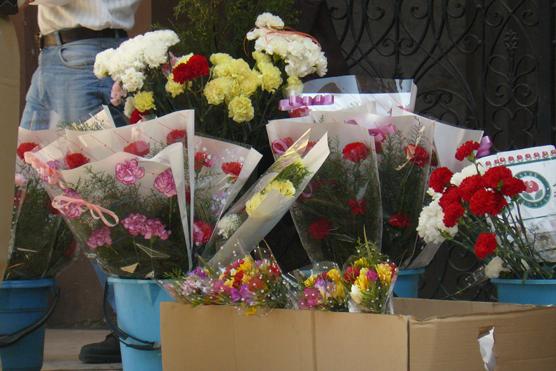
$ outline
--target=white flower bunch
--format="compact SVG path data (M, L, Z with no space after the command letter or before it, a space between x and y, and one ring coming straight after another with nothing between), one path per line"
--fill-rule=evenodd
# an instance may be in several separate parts
M439 198L435 195L431 203L423 208L420 214L417 229L419 236L427 243L442 243L447 235L452 237L456 235L458 231L457 225L448 229L443 222L444 217L444 213L439 203Z
M314 73L323 76L327 73L327 60L319 44L315 43L311 38L302 34L290 31L283 30L284 26L284 22L277 16L268 13L264 13L258 16L255 29L249 32L246 36L248 40L255 40L255 50L270 55L279 57L285 61L286 65L285 70L288 76L293 76L301 78Z
M159 30L140 35L124 42L116 49L109 49L97 54L94 67L94 73L99 78L110 77L116 81L121 83L123 88L128 92L134 92L140 90L144 83L145 76L143 72L148 68L155 68L168 61L168 49L179 42L179 38L175 32L170 30Z
M504 262L500 257L496 256L495 257L491 259L489 263L485 266L485 275L490 279L494 278L498 278L502 272L512 272L509 268L505 266Z

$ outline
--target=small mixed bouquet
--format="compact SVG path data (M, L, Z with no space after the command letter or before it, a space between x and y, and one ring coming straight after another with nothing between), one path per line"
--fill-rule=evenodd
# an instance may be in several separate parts
M349 294L347 286L343 279L341 270L333 263L318 263L310 270L310 274L302 280L298 295L298 307L301 309L310 309L332 311L347 311L348 299Z

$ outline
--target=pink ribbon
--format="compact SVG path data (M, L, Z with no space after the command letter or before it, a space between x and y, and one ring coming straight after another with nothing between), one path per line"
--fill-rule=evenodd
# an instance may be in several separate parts
M488 156L493 145L493 144L489 137L488 136L484 136L481 140L480 145L477 151L476 157L479 158L483 157Z
M63 215L68 216L65 211L73 207L77 207L83 212L87 210L89 211L93 219L97 220L101 220L107 227L114 227L119 223L119 219L117 215L113 212L107 209L95 204L90 203L82 199L60 195L55 197L52 201L52 207L60 211ZM105 213L110 219L111 217L113 221L112 223L105 217Z
M58 170L46 164L30 151L27 151L24 156L25 162L29 164L38 172L40 176L48 182L48 184L54 185L58 185L63 188L60 182L61 176Z
M285 153L292 144L293 146L293 139L289 137L284 137L273 141L271 146L274 153L279 156Z
M368 130L370 135L372 135L375 139L375 141L381 143L385 141L388 136L393 134L397 131L394 125L390 123L379 127L378 128L370 129Z
M312 106L326 105L330 105L334 104L334 95L328 95L305 96L292 96L287 99L280 100L279 105L279 109L282 111L290 111L298 108Z

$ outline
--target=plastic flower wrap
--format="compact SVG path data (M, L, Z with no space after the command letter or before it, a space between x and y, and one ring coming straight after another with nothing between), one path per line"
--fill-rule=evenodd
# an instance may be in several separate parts
M195 136L193 167L195 172L195 176L193 192L194 196L194 208L192 217L191 240L196 251L201 251L212 236L216 224L225 210L235 198L256 167L262 156L256 150L218 140L199 136Z
M195 306L200 305L219 305L228 304L229 300L224 294L224 288L222 283L218 279L218 275L214 272L199 266L194 269L183 276L178 276L173 278L168 281L162 283L163 287L179 302Z
M380 189L377 166L377 161L373 138L366 129L359 126L333 122L313 123L305 123L305 119L274 120L267 125L268 134L275 157L282 155L292 143L300 137L307 130L311 129L311 139L317 138L327 131L331 153L294 205L291 212L305 250L312 262L333 261L342 266L355 252L355 242L362 237L362 233L364 229L375 244L380 244L382 232L382 219Z
M341 271L335 263L327 262L321 262L314 265L308 270L299 270L291 273L298 279L298 298L297 305L299 309L304 309L334 311L347 311L349 291L343 279Z
M217 224L212 238L202 255L212 269L217 269L227 265L239 257L250 253L267 234L279 221L302 192L328 156L329 152L326 133L319 139L312 148L307 151L310 133L306 133L283 154L230 209ZM239 250L242 254L238 255Z

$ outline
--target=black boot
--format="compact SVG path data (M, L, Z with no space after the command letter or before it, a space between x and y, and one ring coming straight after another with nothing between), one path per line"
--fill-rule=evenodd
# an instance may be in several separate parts
M121 363L121 357L119 339L112 333L106 336L104 341L96 343L88 344L82 347L79 356L79 360L84 363L96 364L105 363Z

